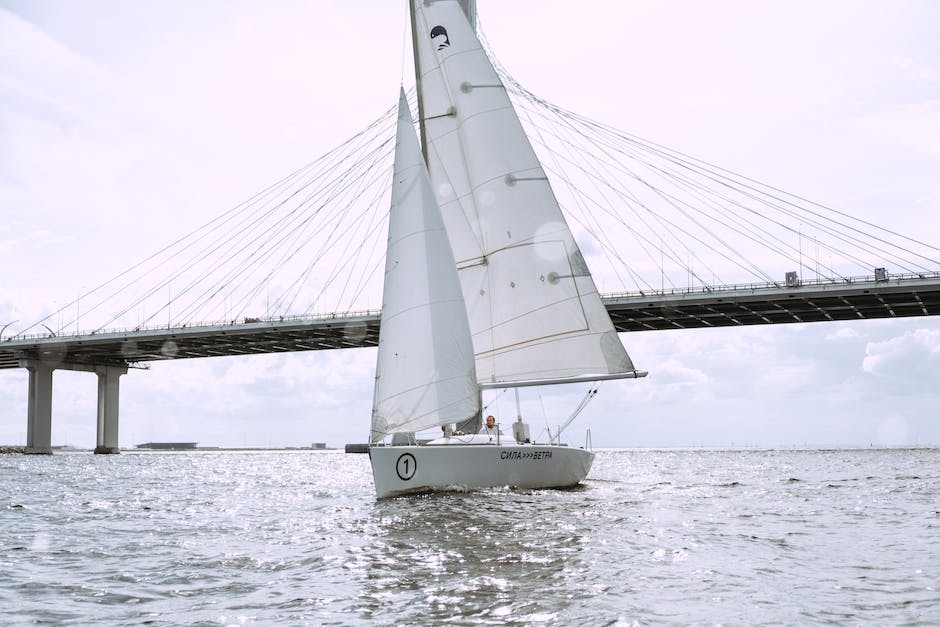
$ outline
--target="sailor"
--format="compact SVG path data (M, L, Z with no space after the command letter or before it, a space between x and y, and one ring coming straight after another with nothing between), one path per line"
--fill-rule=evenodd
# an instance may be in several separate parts
M498 435L499 431L497 426L495 420L494 416L490 415L486 417L485 425L481 428L480 433L485 435L494 436Z

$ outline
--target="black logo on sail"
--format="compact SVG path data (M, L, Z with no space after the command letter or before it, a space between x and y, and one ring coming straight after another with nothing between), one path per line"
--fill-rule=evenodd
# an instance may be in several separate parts
M450 46L448 34L446 30L443 26L438 25L433 27L430 33L431 40L436 47L436 50L439 51Z

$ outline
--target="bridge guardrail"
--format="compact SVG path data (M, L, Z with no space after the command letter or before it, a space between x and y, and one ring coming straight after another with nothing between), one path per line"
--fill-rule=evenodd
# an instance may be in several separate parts
M887 284L915 280L940 280L940 271L931 272L887 274L885 279L879 279L874 275L855 276L838 279L819 279L801 280L797 286L788 286L785 282L753 283L718 285L704 285L686 288L657 289L601 294L602 299L635 298L645 298L653 296L676 296L696 294L706 294L720 291L776 289L796 289L804 287L847 285L854 285L858 283Z
M264 318L247 316L239 320L226 320L211 322L202 321L175 326L171 325L152 325L103 329L97 329L91 331L65 334L57 333L18 334L2 339L0 343L19 341L55 338L60 339L78 339L109 334L134 333L167 330L189 330L208 329L213 327L290 322L322 322L339 319L349 319L373 317L381 315L381 310L363 310L365 311L336 312L329 314L279 316Z

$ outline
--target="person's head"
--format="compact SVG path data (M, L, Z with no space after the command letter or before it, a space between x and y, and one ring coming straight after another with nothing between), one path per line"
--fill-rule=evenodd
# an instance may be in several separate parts
M494 416L490 415L486 417L486 424L487 428L491 428L495 427L495 420Z

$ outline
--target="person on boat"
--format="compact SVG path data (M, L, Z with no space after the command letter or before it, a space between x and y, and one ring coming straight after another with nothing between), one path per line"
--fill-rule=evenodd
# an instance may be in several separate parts
M486 417L485 425L480 429L480 434L495 436L499 434L498 428L496 424L494 416L490 415Z

